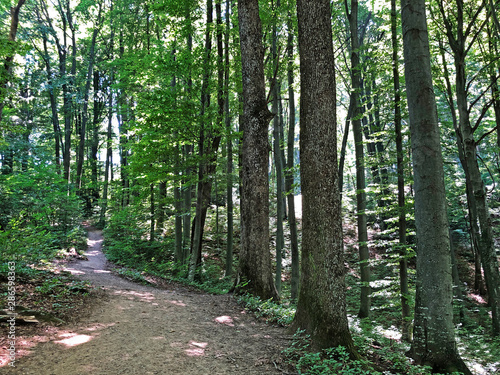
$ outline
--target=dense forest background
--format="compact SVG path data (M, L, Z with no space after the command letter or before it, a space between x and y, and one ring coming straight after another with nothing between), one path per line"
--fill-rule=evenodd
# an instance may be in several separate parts
M7 259L15 259L27 275L56 255L82 247L84 219L105 230L105 252L123 274L140 279L152 274L194 284L216 293L239 292L244 303L281 324L292 324L299 292L316 298L312 289L301 288L302 170L299 142L302 132L302 94L297 18L295 0L258 1L262 31L254 48L261 40L265 98L270 114L265 138L258 143L265 154L268 188L252 178L246 163L244 97L246 52L242 40L242 11L252 1L173 0L139 1L2 0L0 91L0 272L7 273ZM411 367L401 356L411 342L417 288L417 244L414 178L404 62L400 4L392 2L331 1L331 27L335 70L337 141L327 145L338 153L338 173L347 287L343 298L354 344L345 344L351 359L384 357L400 373L426 373L430 368ZM500 198L497 183L500 177L499 4L493 0L454 1L428 0L427 19L433 92L437 107L446 192L449 268L453 300L452 321L461 355L474 373L498 372L500 345L500 281L498 265ZM241 223L250 218L241 215L240 202L250 191L266 187L269 234L261 233L262 253L248 254ZM347 353L335 350L317 357L298 347L290 351L302 354L302 373L323 373ZM274 278L269 288L255 286L252 268L261 276ZM417 363L443 372L451 370L414 354ZM309 145L317 143L319 151L327 140L318 134ZM318 340L300 318L294 323ZM422 288L439 289L447 285L428 285L421 280ZM358 371L367 371L363 364L356 362ZM428 263L438 262L431 254Z

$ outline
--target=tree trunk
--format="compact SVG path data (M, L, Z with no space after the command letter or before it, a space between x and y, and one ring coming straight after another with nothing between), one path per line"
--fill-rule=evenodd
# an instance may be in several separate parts
M348 109L347 115L345 120L344 131L343 135L340 155L339 160L339 188L341 200L342 201L343 184L344 172L345 159L349 132L349 127L352 117L353 109L352 105L352 101L350 99L350 103Z
M95 48L96 40L100 27L102 6L99 4L99 12L96 24L94 26L91 44L88 59L89 57L88 65L85 88L84 91L84 97L82 115L82 121L80 131L79 145L78 149L76 185L80 195L82 194L81 190L82 186L83 169L87 123L88 119L88 107L90 88L92 80L95 56Z
M471 374L458 354L454 333L452 301L452 271L442 156L436 106L432 81L425 4L425 0L401 0L406 84L410 123L415 192L415 219L417 238L417 270L414 338L410 352L417 364L432 366L433 371L461 371L467 374Z
M369 316L370 312L371 299L369 253L368 242L366 207L366 188L363 138L361 119L362 110L360 104L359 95L361 88L361 75L359 53L360 44L358 34L358 0L351 0L351 10L346 9L350 25L351 41L351 101L350 105L353 109L351 120L353 128L355 147L356 181L357 218L358 244L360 263L361 288L359 317L364 318Z
M273 116L268 109L266 101L263 63L264 51L262 43L262 29L259 14L259 7L258 0L240 0L238 4L239 28L241 51L243 94L243 115L242 128L243 134L241 175L242 179L241 200L241 243L239 269L239 275L247 290L264 299L272 298L278 301L279 297L272 278L269 244L269 204L268 157L269 153L268 132L268 125Z
M397 21L396 0L391 0L391 28L392 50L393 83L394 93L394 119L396 138L397 166L398 206L399 269L400 287L402 314L402 339L407 342L411 341L411 329L409 297L408 276L406 232L406 216L404 180L404 156L402 130L401 111L401 99L399 79L399 47L397 39Z
M283 184L282 160L280 130L280 117L278 113L278 107L280 84L275 76L270 84L273 90L272 107L272 113L274 114L273 123L273 146L276 177L276 250L276 261L275 284L278 293L281 293L282 259L282 253L284 246L283 219ZM276 20L273 25L272 44L273 71L277 72L279 62L277 52L278 35L277 31ZM276 6L278 10L280 6L280 1L278 0Z
M102 229L106 223L106 216L108 205L108 196L110 176L110 169L112 169L112 156L113 152L112 147L112 128L113 106L113 97L111 87L109 92L108 107L108 121L106 141L106 157L104 178L104 182L102 198L102 204L99 225ZM113 71L111 71L111 81L113 81ZM111 36L111 45L113 45L113 36Z
M289 118L287 142L287 171L285 174L285 189L287 193L288 207L288 221L290 232L291 254L291 269L291 297L292 301L296 302L298 297L300 276L299 247L298 242L297 227L294 202L295 198L294 189L294 163L295 149L294 145L295 137L295 125L296 121L295 106L295 98L293 85L294 83L294 74L293 25L291 21L291 14L289 14L287 47L288 51L288 85L289 107Z
M227 240L226 255L225 276L228 277L232 276L233 272L233 218L234 214L233 195L233 179L232 175L233 171L233 155L232 132L230 111L229 104L229 69L230 65L229 52L230 16L231 8L229 0L226 0L226 25L224 45L225 49L224 84L224 107L225 123L227 142L227 169L226 173L227 179L226 195L227 205Z
M92 207L98 204L99 198L99 163L98 159L99 137L102 111L105 108L104 95L100 89L100 82L101 76L99 71L94 71L94 101L93 116L92 129L91 152L91 200ZM97 94L101 92L100 96Z
M469 35L464 29L464 21L463 0L457 0L456 25L456 37L442 5L440 9L445 21L448 39L453 51L456 73L456 91L457 107L459 116L458 123L458 138L459 146L463 152L463 159L462 163L469 186L467 190L469 202L474 203L475 210L479 224L479 248L488 295L488 301L492 311L492 332L494 336L500 335L500 274L493 237L491 219L488 207L485 186L478 163L476 149L478 144L474 138L474 131L470 119L472 109L468 101L468 86L466 68L467 47L466 40ZM475 221L471 226L477 225Z
M194 234L191 246L191 256L188 280L193 281L195 276L196 270L201 265L202 238L206 216L210 200L212 186L211 175L215 169L211 164L216 157L212 153L217 153L218 144L220 141L216 143L217 148L214 149L215 140L211 138L212 128L211 122L207 120L206 115L210 106L210 96L209 83L211 72L209 68L212 46L212 35L211 30L213 22L213 0L207 0L207 15L204 66L205 67L201 92L202 99L200 116L201 120L199 147L199 154L200 160L198 174L198 184L196 210L194 225Z
M181 264L186 264L188 253L190 246L190 239L191 217L192 195L193 188L190 181L189 182L192 171L192 168L188 166L184 171L184 177L182 183L182 187L181 191L183 199L183 251L182 255ZM184 161L187 162L191 155L193 146L189 145L182 145L183 149Z
M357 357L348 327L346 308L344 257L342 251L342 230L337 158L336 119L336 89L330 11L330 3L326 0L297 0L299 36L301 91L300 118L300 141L301 161L300 165L303 205L303 218L301 272L301 284L294 323L294 327L305 329L311 336L315 347L324 348L341 345L346 347L353 357Z

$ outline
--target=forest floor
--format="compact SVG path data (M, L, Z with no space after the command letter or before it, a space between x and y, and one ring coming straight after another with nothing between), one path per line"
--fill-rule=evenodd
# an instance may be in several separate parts
M158 288L131 282L113 274L101 249L103 240L101 231L90 228L86 256L89 260L75 260L59 266L64 270L70 272L77 278L90 281L97 289L76 312L75 320L60 326L48 325L24 329L16 335L17 355L15 367L4 366L1 373L38 375L123 374L188 374L192 375L201 374L263 374L282 373L287 366L280 358L280 353L290 343L291 337L284 328L271 326L259 320L239 306L231 295L211 295L174 283L166 283Z

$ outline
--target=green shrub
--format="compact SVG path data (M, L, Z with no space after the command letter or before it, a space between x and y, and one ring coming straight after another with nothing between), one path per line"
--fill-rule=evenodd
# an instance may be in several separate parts
M264 317L269 322L273 322L285 326L289 325L292 321L296 310L294 306L288 306L273 302L270 298L270 300L263 301L258 297L253 296L249 294L238 296L238 302L251 311L253 311L257 317Z

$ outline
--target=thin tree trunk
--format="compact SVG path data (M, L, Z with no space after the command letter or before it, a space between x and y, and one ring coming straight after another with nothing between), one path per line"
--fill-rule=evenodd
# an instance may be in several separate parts
M190 246L190 239L191 217L192 195L193 188L189 180L192 172L192 167L187 167L184 172L185 173L182 186L183 206L183 251L182 255L181 264L186 264L187 259ZM184 161L187 162L191 156L192 150L192 145L184 145L183 147Z
M211 100L209 88L210 72L209 65L212 47L212 35L211 30L213 22L213 0L207 0L207 16L205 40L204 73L201 94L201 111L200 115L201 121L199 145L199 156L200 160L198 172L197 200L196 207L196 212L194 222L194 234L191 245L191 255L188 279L193 282L197 268L201 265L202 238L206 216L209 204L212 184L207 180L208 174L208 161L204 159L209 157L211 151L209 145L210 139L209 135L211 124L206 117Z
M225 48L224 84L224 103L225 123L227 142L227 169L226 173L227 179L226 195L227 199L227 240L226 255L225 276L228 277L232 276L233 272L233 218L234 214L233 195L233 155L232 132L230 111L229 104L229 69L230 65L229 54L230 17L231 8L229 0L226 0L226 25L224 46Z
M404 156L402 130L401 111L401 97L399 79L399 46L397 38L397 19L396 0L391 0L391 28L392 50L393 83L394 93L394 120L396 137L397 167L398 203L398 218L399 258L399 276L402 312L402 339L407 342L411 341L410 314L411 314L409 302L410 297L408 283L408 267L407 263L406 218L405 188L404 181Z
M102 198L102 206L100 216L99 226L102 228L106 225L106 216L108 205L108 196L110 176L110 167L112 170L112 128L113 106L113 96L111 88L109 89L108 110L108 121L106 141L107 148L106 149L106 158L105 167L104 182ZM110 80L112 83L114 74L112 70L110 74L111 78ZM112 31L111 42L111 46L113 46L113 37L114 33Z
M152 182L150 185L150 236L149 241L152 242L155 240L155 208L156 210L155 201L155 192L154 185Z
M80 195L81 195L84 157L85 148L86 132L88 117L88 107L90 87L92 80L95 57L95 46L100 27L102 6L99 2L99 11L96 24L94 26L91 44L90 46L89 57L84 96L82 115L82 120L79 137L78 157L76 181L76 185Z
M360 263L361 288L359 317L364 318L369 316L370 312L371 299L369 253L368 242L366 207L366 187L365 174L364 151L361 117L362 110L360 104L359 95L361 87L361 77L359 53L358 20L358 0L351 0L351 8L350 13L346 2L346 12L350 23L351 41L351 101L353 109L353 114L351 118L353 129L355 148L356 178L357 222L358 236L358 244Z
M48 90L51 107L52 121L54 134L55 148L55 161L57 168L57 173L60 173L61 157L60 158L61 148L61 132L58 114L58 108L56 98L54 92L53 86L52 71L50 62L50 58L48 50L47 42L47 37L45 33L42 36L43 40L44 52L44 57L43 57L45 64L48 80L49 90ZM40 17L39 18L39 22L41 22Z
M291 14L289 14L287 47L288 51L288 85L289 107L289 118L287 144L287 171L285 174L285 189L287 193L288 207L288 221L290 232L291 254L291 297L292 301L296 301L298 297L300 277L300 270L299 251L297 229L294 200L296 195L293 193L294 175L294 162L295 150L294 146L295 136L295 122L296 122L294 85L294 50L293 46L294 32L291 20Z
M275 76L271 85L273 89L272 112L274 114L273 123L273 143L274 157L276 176L276 205L277 209L276 228L276 262L275 283L278 294L282 293L281 292L282 254L284 245L283 222L283 198L282 193L283 189L282 166L280 131L280 118L278 114L279 87L280 85ZM272 55L274 67L273 70L277 72L277 67L279 63L277 52L277 28L276 21L273 25L272 46ZM280 1L278 0L276 6L278 10L280 6Z
M351 120L353 116L353 107L351 99L348 109L347 115L345 121L344 130L339 161L339 189L341 196L341 201L342 199L343 186L344 170L345 160L349 131L349 127Z
M468 172L470 187L471 200L474 200L480 229L479 244L481 257L488 294L488 299L492 312L492 332L495 336L500 335L500 275L493 238L491 219L488 207L486 191L477 159L476 149L478 145L474 138L474 132L470 120L470 113L467 88L467 78L465 68L466 58L465 39L463 19L463 7L462 0L456 0L459 7L457 22L457 42L454 49L456 76L456 89L457 105L459 116L459 131L460 139L463 149L464 167Z
M443 46L442 42L440 41L440 46L444 77L446 85L446 90L448 97L448 104L450 108L456 139L458 154L465 175L466 185L466 192L467 204L469 215L469 222L470 228L469 232L471 239L471 246L474 257L475 267L474 288L482 294L484 294L484 286L481 267L481 261L479 247L479 229L477 217L477 211L471 188L469 172L465 160L463 146L461 140L459 125L454 101L453 88L451 83Z
M100 76L99 71L94 71L94 102L93 115L92 130L91 153L91 194L90 198L92 207L99 203L99 169L98 158L99 136L100 127L102 110L106 107L102 96L96 95L100 90Z

